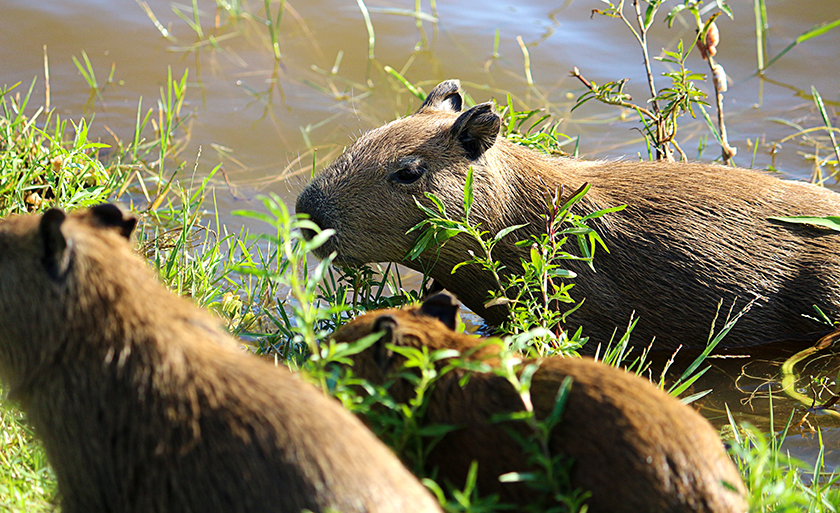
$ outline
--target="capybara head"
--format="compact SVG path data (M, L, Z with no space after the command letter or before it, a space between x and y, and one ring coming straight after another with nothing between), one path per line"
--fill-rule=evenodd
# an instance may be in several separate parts
M68 339L64 334L76 329L85 330L84 320L76 313L99 306L104 316L109 309L103 305L115 296L126 292L113 286L96 287L109 281L103 273L113 272L132 273L131 265L116 270L97 261L99 256L116 253L127 254L131 252L128 240L137 221L132 217L125 217L117 207L106 203L67 217L60 209L50 209L41 216L15 216L0 222L0 314L0 365L4 378L8 378L11 369L17 377L27 375L43 363L48 362L62 349L59 345Z
M353 372L372 383L381 385L401 370L405 357L389 349L389 345L419 349L424 347L432 351L439 349L451 349L456 344L466 357L492 361L499 350L499 346L477 337L455 332L456 322L459 305L453 296L444 292L429 297L419 306L379 310L361 315L335 332L332 337L338 342L356 341L373 333L381 333L380 337L364 351L354 356ZM396 400L406 400L414 390L406 389L399 380L389 390ZM446 337L429 336L446 332Z
M416 206L415 200L430 205L423 193L434 192L447 206L461 205L461 211L448 211L451 216L460 217L463 213L463 194L465 179L471 166L477 175L489 159L488 150L496 143L501 121L492 103L483 103L463 111L458 81L450 80L436 86L416 113L365 133L332 164L314 179L301 193L296 204L297 213L306 213L323 229L334 229L337 233L315 253L322 258L335 251L337 264L354 265L378 261L402 261L418 234L407 232L426 217ZM493 174L475 182L473 218L477 221L500 216L486 210L504 209L504 200L510 196L510 183L507 176Z

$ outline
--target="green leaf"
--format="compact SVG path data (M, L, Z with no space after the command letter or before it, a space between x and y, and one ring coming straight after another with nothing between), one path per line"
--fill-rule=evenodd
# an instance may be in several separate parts
M611 207L594 212L586 215L581 218L581 221L584 222L588 220L598 218L609 213L617 212L623 210L628 206L626 204L618 206Z
M548 425L552 427L559 422L563 412L572 386L573 380L572 376L566 376L563 380L559 388L555 397L555 403L551 412L545 420Z
M658 2L651 2L648 6L645 13L644 26L647 30L651 25L655 16L658 6Z
M389 66L386 65L384 68L385 71L390 74L394 77L412 94L422 101L426 100L426 94L417 88L406 79L397 71ZM374 9L368 9L372 11Z
M666 17L665 21L670 29L671 28L676 15L688 7L684 4L679 4L670 11Z
M538 250L536 245L531 245L530 252L531 262L534 267L538 269L542 268L543 260Z
M840 216L827 216L823 217L803 216L790 216L786 217L767 217L770 220L793 224L806 224L826 228L837 231L840 231Z
M760 73L768 68L794 47L800 43L822 35L840 25L840 18L832 22L819 25L813 27L801 35L795 40L767 62L764 68L758 70L753 75Z
M527 223L525 224L516 225L505 228L501 230L494 236L493 241L494 243L500 240L507 235L516 230L524 227L528 225Z
M806 41L824 34L833 29L840 26L840 19L839 19L832 22L819 25L812 28L801 35L796 39L796 43L800 43Z
M442 202L434 193L427 192L423 194L431 200L432 200L437 207L440 213L444 217L448 217L446 214L445 208Z
M437 217L440 215L446 216L446 212L442 211L436 212L425 205L423 205L415 196L414 200L414 204L428 217ZM444 207L433 193L427 192L426 197L430 198L438 207L442 209Z
M547 271L548 276L554 277L569 278L576 278L577 274L573 271L565 269L551 269Z
M444 435L450 432L460 428L458 426L442 424L434 424L432 425L416 428L416 434L420 436L431 437L436 437Z
M315 249L323 245L329 238L335 234L335 230L331 229L326 229L315 235L306 245L307 250L310 251Z
M428 248L434 237L434 231L431 229L429 229L420 236L415 244L406 256L405 259L411 260L415 260Z

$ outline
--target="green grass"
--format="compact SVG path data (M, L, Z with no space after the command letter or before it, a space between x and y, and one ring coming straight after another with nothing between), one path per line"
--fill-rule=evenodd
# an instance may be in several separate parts
M247 214L269 223L258 238L243 232L229 233L221 222L212 189L214 170L194 185L177 179L182 170L169 157L169 151L178 146L178 115L170 114L173 131L163 136L167 150L161 150L161 134L136 135L106 160L97 157L102 145L88 141L88 121L62 121L52 113L39 108L31 115L22 115L30 97L15 90L5 90L0 100L0 179L4 191L0 198L3 214L39 211L54 205L73 209L115 198L133 205L141 220L137 247L160 273L161 280L173 290L217 312L232 332L246 339L252 351L276 355L293 367L305 366L314 382L355 412L369 414L374 401L389 403L385 390L360 398L352 385L357 382L347 370L336 370L334 362L344 362L350 348L323 343L334 328L361 311L416 301L419 291L405 290L392 268L376 270L369 267L343 272L323 264L311 270L305 253L313 244L304 242L298 232L305 222L294 219L276 198L265 201L267 211ZM752 511L835 511L840 504L834 476L826 473L820 461L815 470L786 457L779 448L784 435L766 435L746 426L730 430L736 459L749 486ZM47 511L55 508L56 486L44 454L19 411L7 406L0 413L3 445L0 460L0 508L10 511ZM397 406L378 424L378 434L400 452L411 467L420 474L423 450L441 431L420 424L422 400L407 409ZM553 148L564 142L543 121L522 127L528 113L510 112L508 137L535 147ZM469 482L464 489L447 491L428 479L427 483L443 497L448 511L502 511L492 497L478 497ZM620 362L626 353L620 347L609 354L614 363ZM60 169L73 169L72 177L51 172L60 158ZM163 177L159 165L147 166L146 160L175 170ZM143 115L138 115L138 130L144 130ZM434 380L417 383L425 391ZM640 373L644 362L631 362ZM38 204L30 200L35 193L42 199Z
M156 113L166 123L155 130L147 123L154 111L142 112L142 103L138 108L136 131L131 141L120 141L107 160L100 157L99 152L108 146L89 139L90 119L66 120L46 108L32 109L29 104L34 82L23 90L19 84L0 89L0 216L40 212L52 207L74 210L113 200L132 206L140 221L137 236L138 249L159 272L162 282L179 294L192 297L198 305L215 309L234 334L244 334L259 325L247 305L259 303L261 297L274 296L276 290L263 288L264 283L234 275L233 266L252 257L257 251L246 242L246 232L229 233L220 222L214 200L210 216L204 204L212 195L213 170L201 181L191 186L192 180L181 182L178 178L183 166L171 158L179 146L180 107L186 83L173 80L170 74ZM56 509L56 483L42 448L27 425L24 415L11 405L4 405L0 414L0 511L50 511Z
M155 108L144 108L142 100L138 104L134 135L112 146L106 159L99 153L107 147L90 137L91 118L63 119L54 110L30 105L34 83L4 87L0 93L0 217L58 206L72 210L114 199L132 208L140 218L137 246L170 289L217 313L231 332L241 337L252 352L270 355L294 368L304 367L311 380L354 412L370 415L375 403L390 406L375 425L379 435L400 453L408 465L422 476L423 451L443 429L419 425L424 401L434 376L417 382L419 400L409 405L394 405L386 391L367 386L371 394L359 395L353 385L360 384L344 364L349 353L360 348L324 342L330 332L350 318L365 310L416 302L420 291L405 288L393 267L338 270L325 263L314 267L305 254L314 244L301 239L299 229L307 223L292 216L278 198L266 198L263 211L240 213L267 223L259 236L229 231L221 221L213 190L216 169L202 169L199 156L193 169L175 157L183 148L182 124L189 114L182 111L187 91L187 75L173 78L170 71ZM836 511L840 505L835 475L826 471L821 456L814 469L790 458L780 449L791 423L777 433L765 434L734 422L725 431L750 492L751 511ZM8 405L0 410L0 511L48 511L56 509L56 485L43 451L20 412ZM514 142L553 154L578 152L579 139L559 133L553 119L537 110L516 110L508 97L503 133ZM285 3L275 15L266 0L262 16L247 14L239 2L217 2L230 21L247 21L267 28L266 44L280 61L279 28ZM493 497L478 497L469 481L463 489L446 491L429 479L425 482L440 495L448 511L500 511ZM91 106L112 79L99 83L87 54L75 62L91 90ZM611 364L629 366L637 373L645 369L644 360L626 361L626 337L604 356ZM404 92L423 98L422 89L386 65L381 80L389 80ZM196 1L190 10L177 13L197 34L200 46L206 42ZM832 155L840 155L832 126L818 93L814 92ZM418 367L431 371L437 355L414 355ZM690 372L673 385L674 394L682 394L693 379ZM374 59L375 36L367 15L369 61ZM796 45L835 27L836 23L802 35ZM324 72L329 82L345 80L338 76L339 54L332 72ZM413 13L419 25L427 17L416 2ZM531 72L527 48L522 46L526 77ZM350 85L369 95L373 83ZM764 12L763 0L756 0L756 12ZM757 31L760 49L765 33ZM364 14L369 11L361 0L358 5ZM691 372L702 371L699 361ZM766 67L761 53L758 67ZM163 35L173 37L157 23ZM498 38L493 56L498 59ZM233 32L235 22L224 26ZM204 176L197 183L191 176Z
M47 461L44 451L27 425L23 416L18 410L5 406L0 408L0 511L9 511L32 512L51 511L55 509L56 484L54 475Z

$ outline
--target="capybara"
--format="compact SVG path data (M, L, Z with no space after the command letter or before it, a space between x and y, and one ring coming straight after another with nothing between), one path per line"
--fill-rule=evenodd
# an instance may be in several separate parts
M771 216L840 214L840 195L812 184L782 180L754 171L707 164L676 162L592 161L547 156L499 137L500 117L489 102L463 111L458 81L451 80L437 85L416 113L365 133L304 189L297 199L297 212L307 214L322 228L335 230L335 235L315 252L321 258L336 251L335 263L344 266L383 261L398 262L428 274L493 326L504 322L508 313L506 305L485 307L490 291L497 287L492 275L474 264L461 267L453 274L453 266L471 258L468 252L479 248L461 234L413 262L404 259L421 232L409 230L425 218L414 199L431 204L423 193L432 192L442 201L449 216L460 219L464 211L464 183L470 166L474 174L474 201L470 218L492 236L506 227L527 223L527 227L507 235L493 251L508 273L521 272L520 258L528 258L529 246L515 247L514 243L544 230L544 191L563 186L565 200L585 183L592 185L576 211L582 214L626 204L627 209L590 221L610 252L597 251L592 271L586 263L571 261L563 263L578 274L570 294L585 303L567 319L571 326L580 326L596 343L608 342L615 328L626 326L633 310L640 317L632 335L646 344L655 336L654 348L705 347L719 301L724 313L735 303L735 312L757 297L754 307L736 325L719 347L734 348L781 340L815 339L822 326L808 318L815 304L834 315L840 306L840 236L827 230L768 220Z
M530 396L537 418L544 418L553 410L558 389L566 376L573 379L560 422L550 434L550 455L571 458L570 484L590 492L589 512L746 512L744 484L713 428L701 415L640 377L589 359L554 357L541 360L530 387ZM492 373L472 373L464 386L459 385L467 371L460 366L439 378L430 394L424 422L457 426L433 447L426 461L430 472L437 466L440 477L463 487L472 460L478 461L478 486L480 494L499 493L503 501L525 507L539 494L522 483L500 483L497 476L510 472L527 472L531 470L521 445L508 432L514 422L526 438L530 434L522 421L490 422L492 416L524 410L522 400L506 378ZM421 306L370 312L341 327L333 336L338 341L353 341L372 333L383 332L381 339L354 357L353 374L378 385L392 381L389 390L396 401L404 402L414 397L414 389L403 373L402 363L406 360L389 346L457 350L466 358L498 365L499 345L453 331L457 305L447 293L429 297ZM447 360L436 363L443 368Z
M265 512L369 512L440 511L436 501L379 440L345 409L287 370L243 352L213 318L159 284L145 262L133 253L127 239L136 222L112 205L101 205L79 214L66 215L56 208L39 215L13 217L0 221L0 377L10 397L20 405L43 443L56 475L64 513Z

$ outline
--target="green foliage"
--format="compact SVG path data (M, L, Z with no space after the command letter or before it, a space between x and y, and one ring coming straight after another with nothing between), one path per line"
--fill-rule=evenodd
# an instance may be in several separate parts
M287 288L294 301L284 307L291 309L291 319L284 308L277 309L280 318L273 318L276 327L289 337L282 351L284 358L301 358L311 354L313 359L319 358L318 341L327 334L321 326L322 321L328 320L337 312L343 309L343 305L333 305L323 309L316 299L318 287L323 280L331 261L331 257L321 261L311 272L307 266L307 253L322 245L335 231L331 230L322 231L314 222L291 215L283 202L275 194L262 200L269 213L250 211L235 211L234 214L261 220L269 224L275 232L256 235L255 240L267 243L270 257L268 267L258 266L253 262L235 267L239 273L258 277ZM314 237L308 241L301 235L304 229L315 231Z
M578 260L591 264L597 246L607 249L597 232L587 225L588 221L625 208L620 206L584 214L578 213L579 203L590 188L587 183L567 198L563 198L563 189L551 190L546 186L543 195L545 203L544 225L538 234L516 242L516 246L530 246L530 259L522 259L522 270L507 270L493 256L493 250L504 238L510 236L526 225L511 226L492 234L482 229L481 224L472 222L470 216L473 199L473 173L471 167L467 174L464 190L464 214L460 220L453 219L446 211L442 202L433 193L425 193L436 209L429 208L415 198L416 206L428 216L408 232L423 230L406 258L416 259L426 252L435 253L450 239L456 236L468 237L479 250L471 253L471 258L453 267L453 273L463 266L476 265L493 275L497 288L491 291L486 306L505 305L511 312L510 320L501 327L501 332L511 334L520 333L536 326L544 328L544 335L533 341L533 348L538 356L576 351L585 342L579 330L571 336L559 326L577 306L561 311L559 304L576 304L569 293L573 286L560 280L575 278L576 274L560 265L561 261ZM577 245L581 255L575 255L566 250L571 238Z
M668 78L671 85L657 89L649 55L647 34L652 27L658 12L667 0L652 0L645 2L647 6L642 13L641 1L633 0L635 25L625 14L625 0L620 0L617 4L604 0L608 7L593 11L599 14L621 19L637 41L643 54L650 94L649 107L643 107L622 91L628 79L608 82L600 86L583 78L577 68L571 74L580 79L588 89L578 100L574 109L594 99L609 105L633 109L638 114L649 149L649 158L673 160L674 149L683 160L687 157L677 142L678 119L685 114L695 117L695 106L703 110L706 94L696 86L696 82L705 80L706 76L689 70L685 64L696 43L700 47L705 59L711 59L703 48L706 35L711 28L716 17L723 13L732 18L732 11L724 0L716 0L717 12L704 21L701 16L701 2L694 0L685 0L672 8L666 17L669 28L677 15L685 11L693 15L697 24L697 36L685 49L682 39L678 43L676 51L664 50L661 56L654 59L676 66L676 70L663 72L661 76ZM721 129L717 137L725 149L729 148L720 114ZM734 153L733 149L731 155L723 157L728 161ZM721 92L716 82L716 95ZM713 65L712 70L724 70Z
M59 206L70 209L82 208L103 202L115 191L124 187L128 176L119 169L113 168L108 169L96 158L99 150L108 146L88 140L89 122L82 118L77 124L63 120L54 112L40 108L31 115L25 115L35 83L34 79L23 96L15 92L19 84L0 90L0 216L44 210L52 206ZM71 127L76 135L67 137Z
M765 434L747 423L741 424L741 430L732 430L733 444L730 450L744 478L751 512L767 512L836 511L840 503L840 489L836 472L826 469L824 458L825 449L820 432L818 433L820 449L816 464L812 467L790 456L782 447L791 426L792 416L783 429L778 434L773 426L772 394L770 400L771 423L770 434ZM736 423L727 410L732 427Z
M0 406L0 511L41 512L54 511L57 491L54 475L47 462L43 447L35 440L34 435L20 412L10 407Z
M230 234L220 222L217 205L204 206L212 194L214 169L197 186L182 180L183 165L175 158L184 147L181 135L188 76L173 77L170 70L154 109L144 110L140 100L132 140L118 142L106 160L100 152L108 146L89 138L93 116L69 121L48 108L33 110L29 105L34 83L23 93L17 84L0 90L0 217L58 206L72 210L111 200L129 202L140 216L138 244L168 287L213 310L257 352L274 354L290 367L302 367L306 376L357 414L366 416L379 436L391 445L451 512L510 511L494 497L480 495L475 486L475 466L466 482L451 487L422 474L427 454L451 426L430 425L424 418L430 395L438 381L452 372L493 372L508 380L523 400L523 412L497 420L521 422L528 436L512 431L534 463L534 471L504 477L528 482L535 490L534 511L578 511L586 495L568 486L568 461L548 450L547 438L562 417L568 383L559 390L553 412L543 420L535 416L529 398L530 379L537 367L524 366L515 350L543 356L573 350L585 341L580 331L570 336L560 328L566 314L558 305L573 308L573 273L563 267L562 260L591 261L600 242L586 222L616 209L585 215L576 210L585 188L565 197L565 190L545 191L545 233L520 242L532 249L515 275L493 259L494 246L522 232L516 225L491 235L470 219L473 202L471 173L464 189L464 216L451 216L434 196L425 211L429 218L414 229L423 230L414 257L455 236L474 239L479 250L465 265L480 265L494 274L500 287L493 299L507 304L514 316L505 329L514 334L502 343L502 365L494 368L447 351L390 348L407 358L402 376L411 381L414 393L404 405L395 401L388 391L392 385L375 386L354 376L349 357L374 343L377 335L345 345L327 339L329 333L348 319L370 309L416 303L419 291L405 290L394 267L335 269L327 261L307 266L307 253L327 238L326 231L307 243L299 231L318 227L291 214L276 196L262 200L266 211L244 213L271 226L271 233L251 238L245 231ZM787 433L764 435L751 427L732 429L736 456L750 493L751 511L836 511L840 499L835 476L827 472L821 456L813 469L786 456L780 446ZM704 77L685 66L694 45L680 46L663 54L662 60L674 66L664 75L671 86L651 92L652 103L663 107L637 107L623 91L625 79L593 87L578 100L578 106L592 99L636 110L653 150L667 154L676 134L678 117L705 103L695 84ZM3 445L0 454L0 511L54 511L55 479L22 414L10 407L0 410ZM173 8L199 38L189 49L198 50L240 33L239 22L249 22L267 33L274 60L280 60L279 25L286 5L282 0L276 15L266 0L263 13L249 13L239 1L216 0L222 23L212 37L204 30L197 2ZM502 116L507 139L549 154L561 154L573 142L576 155L578 139L558 133L558 125L540 110L515 111L510 98ZM644 355L627 362L632 319L626 333L598 358L641 374L647 368ZM97 78L94 64L84 52L74 62L91 91L90 108L114 79L113 66L104 83ZM631 30L645 49L646 35L663 1L639 2L639 28ZM695 15L701 35L715 18L699 19L700 2L686 0L670 10L667 21L683 10ZM674 396L686 392L700 371L702 356L669 389ZM807 31L760 69L764 69L795 45L838 27L835 21ZM813 95L837 155L835 133L818 92ZM375 40L367 6L360 0L358 4L366 19L369 56L372 60ZM390 67L383 70L420 98L423 92ZM837 228L839 222L831 217L786 220ZM141 4L164 37L175 39L147 7ZM340 51L333 72L312 68L333 81L341 59ZM418 22L434 18L420 11L419 1L412 12ZM347 86L368 93L371 80ZM621 18L622 1L605 14ZM719 1L716 8L731 16L726 4ZM577 246L578 255L570 253L565 246ZM763 10L763 0L756 0L757 12Z
M835 231L840 231L840 216L826 216L822 217L810 216L790 216L786 217L768 217L769 220L792 224L802 224L829 229Z
M186 90L185 78L175 83L170 73L156 114L165 122L149 135L151 109L144 116L139 103L135 135L131 141L119 141L106 161L99 152L109 146L90 139L90 119L69 122L59 117L56 111L40 108L31 113L29 103L34 84L23 95L16 91L17 85L0 90L0 216L41 211L54 207L74 210L113 200L145 205L147 209L135 212L139 219L136 235L139 251L149 259L165 284L180 294L192 297L198 305L215 309L224 319L233 333L246 335L258 322L250 305L264 293L264 284L232 276L238 258L249 258L254 249L244 243L246 233L228 234L219 221L215 204L215 230L205 219L204 201L211 191L214 171L196 185L183 185L176 179L180 166L167 181L163 179L164 170L182 145L178 131L183 118L179 112ZM22 414L10 405L0 409L0 431L3 437L0 459L0 511L55 511L56 485L42 447L35 439ZM90 79L95 82L90 61L86 59L85 70L90 69Z

